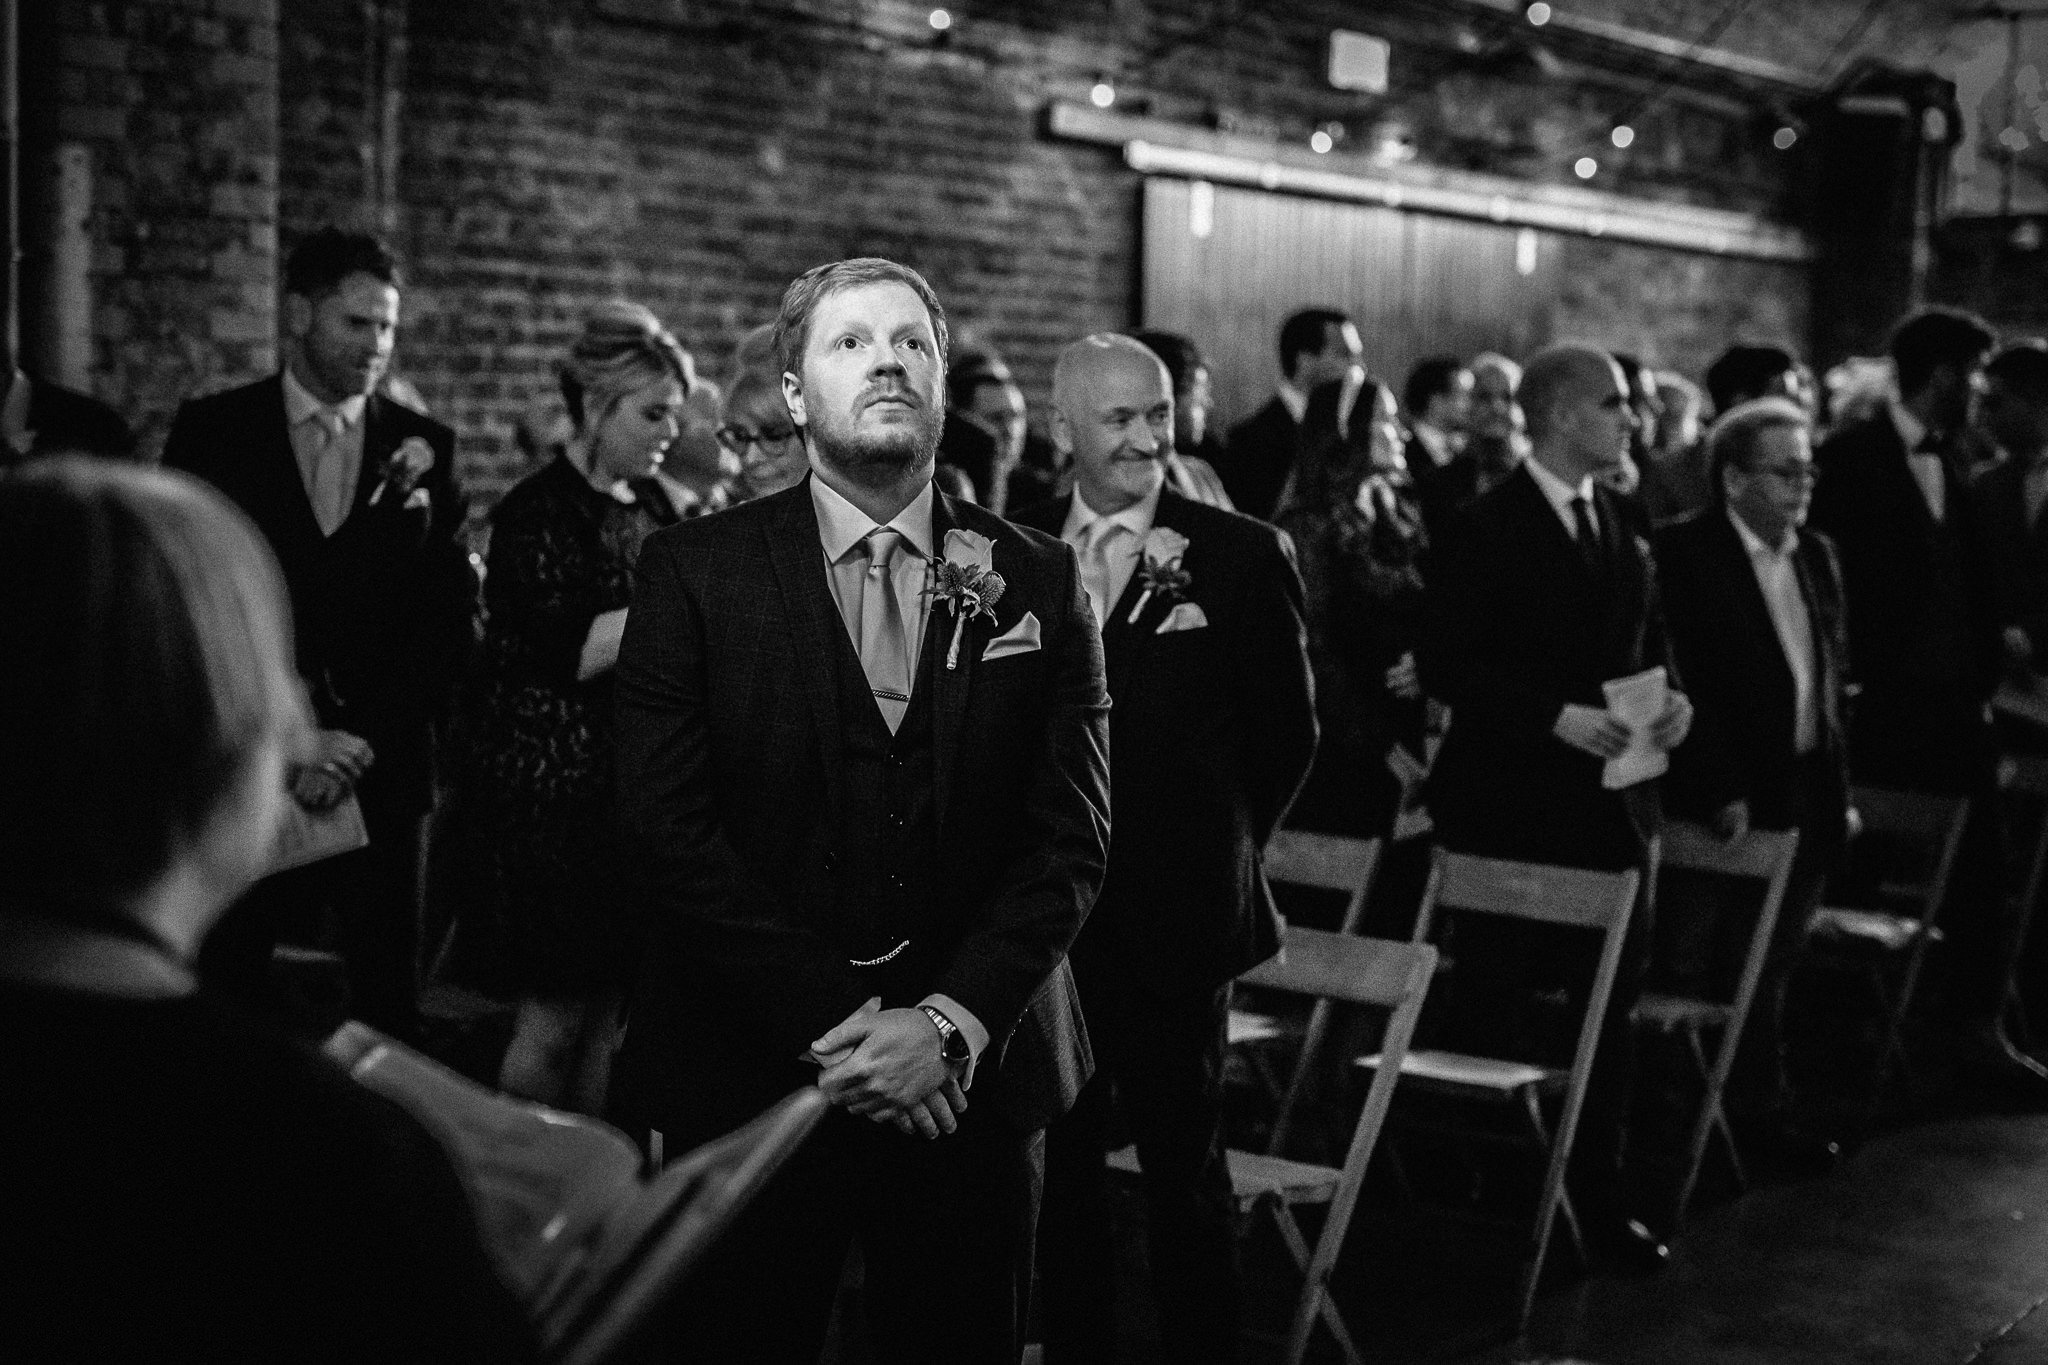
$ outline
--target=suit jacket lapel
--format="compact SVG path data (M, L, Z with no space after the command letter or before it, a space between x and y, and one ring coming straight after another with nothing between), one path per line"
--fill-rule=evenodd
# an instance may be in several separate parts
M1841 684L1833 624L1839 617L1838 605L1831 594L1824 602L1820 588L1821 573L1813 566L1825 560L1810 537L1802 537L1793 558L1796 579L1808 613L1810 635L1813 641L1815 678L1824 731L1822 738L1829 749L1838 749L1843 731L1843 720L1839 707Z
M281 374L272 379L259 399L265 408L264 425L275 433L275 443L267 450L254 451L252 477L267 488L263 501L276 510L276 525L263 528L293 549L289 552L280 546L280 559L304 547L319 546L325 539L314 513L293 448Z
M828 587L818 527L807 479L781 496L786 499L767 536L769 554L786 613L798 663L799 683L808 703L820 744L831 799L835 808L840 804L838 758L843 745L833 664L847 631Z
M1725 512L1715 509L1704 514L1715 518L1714 539L1726 588L1740 603L1752 649L1783 682L1785 694L1796 701L1796 685L1775 623L1744 544ZM1818 638L1819 621L1799 553L1794 555L1795 572L1808 608L1810 633Z
M938 827L944 829L962 725L982 644L971 626L964 632L955 669L946 668L946 653L951 644L954 622L950 611L935 601L929 613L923 649L921 674L932 690L935 802ZM933 500L932 550L935 561L944 557L946 534L958 525L953 499L936 491ZM992 564L996 572L1003 571L999 556Z
M350 507L350 517L362 511L379 480L382 468L397 444L391 421L390 402L381 395L373 392L366 399L364 410L360 467Z

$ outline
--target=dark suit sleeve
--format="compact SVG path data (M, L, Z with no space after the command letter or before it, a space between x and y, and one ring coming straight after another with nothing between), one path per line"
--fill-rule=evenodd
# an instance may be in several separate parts
M1705 819L1746 793L1726 708L1734 692L1729 681L1721 676L1730 657L1729 642L1717 639L1712 624L1724 616L1698 546L1697 528L1681 522L1661 533L1656 543L1666 630L1675 667L1698 682L1691 694L1695 714L1688 737L1671 756L1670 791L1674 808L1681 814Z
M761 1013L784 1032L777 1047L790 1058L798 1057L818 1035L850 1014L866 996L844 957L802 923L796 905L777 895L751 871L723 827L717 795L709 716L706 622L670 543L659 535L647 543L615 673L617 702L616 758L620 816L646 873L646 912L658 922L653 928L705 972L758 993L767 1005Z
M977 1017L995 1040L1003 1038L1064 957L1099 892L1105 869L1109 835L1108 702L1101 642L1071 548L1063 546L1058 592L1065 605L1044 646L1050 651L1052 701L1020 809L1014 855L997 880L997 888L932 986L932 992L953 997Z
M1498 641L1517 624L1502 619L1502 603L1520 600L1501 576L1524 571L1504 561L1497 545L1489 545L1481 523L1470 514L1457 517L1432 551L1425 572L1425 597L1418 665L1426 692L1452 707L1455 714L1497 730L1522 730L1534 737L1549 734L1569 697L1545 680L1509 675L1499 664Z
M1243 608L1245 620L1238 660L1238 714L1245 724L1240 750L1245 763L1243 783L1258 845L1263 846L1295 797L1313 759L1318 738L1313 675L1308 651L1303 578L1296 566L1293 541L1284 534L1260 539L1253 571L1253 584Z

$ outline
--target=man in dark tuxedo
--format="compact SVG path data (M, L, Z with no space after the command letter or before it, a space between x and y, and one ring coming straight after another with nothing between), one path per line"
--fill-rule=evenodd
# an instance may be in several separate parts
M1608 709L1602 683L1666 665L1670 692L1648 732L1658 749L1675 749L1686 737L1692 710L1670 670L1657 582L1648 546L1630 531L1619 497L1595 477L1624 458L1635 423L1623 374L1607 352L1567 343L1532 358L1518 388L1533 450L1511 475L1448 519L1424 570L1427 587L1420 666L1425 691L1451 705L1452 721L1433 768L1427 794L1440 843L1455 852L1611 871L1640 866L1659 815L1655 779L1615 790L1603 785L1603 764L1629 746L1630 728ZM1647 901L1638 906L1610 1005L1574 1155L1575 1196L1597 1250L1626 1265L1660 1264L1664 1251L1640 1222L1627 1217L1616 1189L1631 1080L1632 1042L1627 1021L1650 945ZM1461 1047L1522 1047L1529 993L1565 985L1580 1000L1593 972L1589 955L1536 927L1475 917L1457 927L1459 968L1453 998Z
M1222 1068L1231 978L1277 951L1277 919L1259 853L1305 775L1317 738L1300 581L1284 538L1269 526L1183 498L1169 486L1165 459L1173 447L1174 404L1169 373L1152 351L1130 337L1099 333L1068 346L1055 367L1053 437L1076 471L1074 493L1021 514L1021 523L1061 536L1079 555L1082 580L1102 631L1110 681L1115 828L1103 892L1072 956L1099 1068L1072 1112L1048 1132L1041 1311L1048 1365L1114 1360L1113 1265L1104 1161L1114 1107L1134 1136L1143 1173L1151 1258L1165 1358L1186 1362L1235 1360L1239 1326L1233 1207L1222 1127Z
M1655 547L1672 647L1696 711L1691 734L1673 756L1669 790L1673 809L1734 839L1750 828L1798 830L1801 841L1727 1093L1731 1115L1762 1153L1801 1164L1825 1154L1822 1141L1790 1129L1782 1027L1784 996L1827 876L1839 858L1847 835L1849 651L1841 571L1832 545L1822 533L1802 532L1816 480L1807 413L1787 397L1741 402L1715 423L1706 449L1718 505L1660 529Z
M1410 476L1420 480L1425 470L1438 470L1453 463L1462 453L1465 427L1470 415L1475 380L1472 370L1455 356L1435 356L1424 359L1412 369L1404 386L1403 403L1408 419L1409 436L1404 453Z
M1215 467L1236 510L1268 521L1274 515L1299 453L1299 432L1309 393L1322 383L1341 379L1362 364L1363 346L1357 326L1343 312L1316 307L1298 312L1285 320L1279 336L1280 381L1275 395L1262 408L1230 429Z
M1983 427L2004 453L2004 459L1982 471L1972 482L1970 496L1986 554L2005 663L2037 673L2048 671L2048 527L2040 516L2048 497L2048 347L2037 341L2005 347L1988 365L1981 414Z
M327 228L306 237L288 257L285 279L286 367L276 376L182 405L166 441L163 463L203 476L236 502L263 532L281 564L292 601L297 663L322 726L315 751L293 770L293 795L302 806L318 811L358 797L369 846L266 880L231 912L209 942L209 964L230 989L256 994L282 923L322 907L336 917L355 1016L406 1037L417 1029L417 885L421 821L432 801L432 727L473 637L477 582L460 535L467 509L453 479L454 434L448 427L377 392L392 353L398 321L399 277L392 253L376 238Z
M1069 1107L1092 1066L1066 953L1101 885L1108 834L1107 711L1100 642L1070 549L933 490L932 476L944 407L946 320L927 283L903 265L867 258L816 267L787 290L773 339L791 419L803 430L812 472L789 490L659 532L647 542L617 672L619 801L649 879L630 1029L619 1073L618 1117L681 1148L729 1129L789 1091L815 1081L838 1106L691 1282L676 1315L677 1344L692 1359L812 1363L818 1353L850 1240L865 1251L865 1311L874 1356L1015 1365L1028 1293L1045 1124Z
M1958 443L1969 426L1994 335L1980 319L1951 309L1928 309L1901 322L1890 342L1897 390L1881 412L1832 434L1816 452L1821 477L1810 518L1837 545L1844 574L1851 652L1860 689L1850 728L1850 769L1860 783L1972 797L1973 811L1944 914L1949 953L1947 1011L1958 1026L1955 1055L1982 1079L2048 1102L2048 1071L2013 1049L2000 1024L2016 950L2002 890L1994 741L1988 707L2003 657L1987 546L1962 477Z

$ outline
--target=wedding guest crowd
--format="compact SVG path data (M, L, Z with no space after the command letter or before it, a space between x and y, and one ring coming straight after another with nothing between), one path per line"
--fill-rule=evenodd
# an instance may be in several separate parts
M206 1248L164 1293L177 1332L297 1358L512 1359L529 1349L431 1139L281 1040L272 951L283 940L335 947L356 1017L419 1042L420 962L508 1006L511 1036L494 1077L508 1094L614 1120L654 1153L684 1151L814 1083L834 1109L680 1293L665 1343L674 1358L815 1361L851 1247L861 1250L863 1327L878 1348L1015 1365L1035 1309L1049 1363L1113 1359L1118 1314L1106 1154L1136 1141L1161 1337L1175 1361L1235 1360L1243 1319L1223 1104L1231 981L1278 950L1280 925L1260 852L1279 826L1382 838L1419 805L1445 851L1645 875L1605 1017L1569 1179L1588 1246L1604 1265L1653 1270L1667 1254L1633 1177L1637 1046L1629 1018L1659 951L1653 855L1666 820L1800 832L1797 859L1728 1094L1740 1141L1791 1166L1834 1147L1798 1126L1785 1023L1815 911L1855 845L1852 782L1970 797L1974 812L1943 923L1938 1042L1985 1103L2048 1109L2048 1072L2004 1028L2027 911L2005 895L1993 697L2048 651L2048 347L1941 308L1901 320L1878 396L1834 412L1791 350L1738 339L1697 379L1591 342L1558 341L1527 356L1431 354L1395 385L1370 373L1372 321L1323 305L1286 317L1271 399L1219 436L1203 339L1156 330L1071 337L1040 413L994 347L954 339L939 294L910 266L869 257L809 269L723 365L705 366L640 303L593 308L520 431L531 468L487 513L488 553L471 564L453 430L392 395L403 276L378 239L325 228L288 256L280 372L180 408L158 473L49 453L132 457L132 440L59 389L14 375L1 409L0 550L32 593L4 599L10 753L48 808L12 790L0 911L0 1006L26 1038L74 1034L112 1086L86 1087L38 1043L0 1060L9 1095L91 1115L92 1146L58 1157L30 1123L0 1121L7 1156L121 1169L128 1147L197 1152L168 1210L200 1210ZM1547 1063L1558 1003L1587 997L1594 962L1514 923L1452 925L1456 965L1431 1023L1447 1046ZM308 1352L308 1319L256 1308L224 1328L219 1288L245 1274L381 1304ZM59 1245L87 1280L163 1250L172 1234L99 1201ZM423 828L461 886L445 951L420 942ZM265 876L283 817L360 830L334 855ZM30 1204L6 1245L55 1236L56 1205ZM59 1294L0 1327L33 1338L73 1302ZM117 781L81 787L65 746L83 746ZM1654 699L1632 723L1609 697L1624 682ZM103 867L70 851L88 836L126 853Z

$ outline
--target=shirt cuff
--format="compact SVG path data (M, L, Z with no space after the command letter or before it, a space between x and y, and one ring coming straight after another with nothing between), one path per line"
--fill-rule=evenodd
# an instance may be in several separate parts
M969 1086L980 1057L990 1040L988 1031L975 1015L950 996L934 993L920 1001L920 1008L928 1006L944 1014L967 1040L970 1050L970 1057L962 1082L963 1089Z

